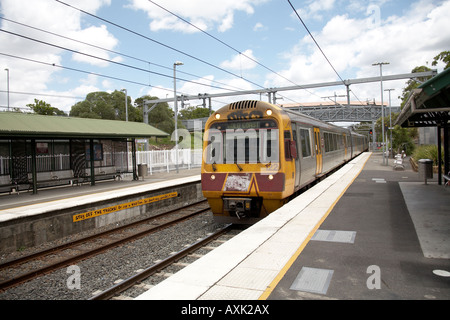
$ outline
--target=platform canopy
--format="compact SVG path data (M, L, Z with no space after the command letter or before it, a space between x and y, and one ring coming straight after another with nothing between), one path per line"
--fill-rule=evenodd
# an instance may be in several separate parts
M395 124L401 125L403 127L418 127L447 126L450 120L450 68L449 68L421 85L411 93Z
M56 116L51 116L13 112L0 112L0 138L17 138L21 137L44 138L93 138L97 139L132 138L165 137L170 135L154 127L144 123L113 120L94 119Z
M438 149L438 183L442 184L442 152L444 152L444 173L450 173L450 133L449 129L450 125L450 68L449 68L421 85L411 93L395 124L404 127L437 127ZM443 138L443 146L442 143L442 136Z

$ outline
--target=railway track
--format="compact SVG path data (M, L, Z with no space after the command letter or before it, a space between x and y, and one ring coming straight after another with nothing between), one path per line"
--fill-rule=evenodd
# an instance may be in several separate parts
M144 280L160 272L164 269L176 263L181 259L204 247L232 229L232 225L230 224L188 246L184 249L178 252L173 254L167 258L154 264L151 266L124 280L108 289L101 292L90 298L90 300L107 300L117 296L123 292L136 285L141 283ZM124 299L122 297L118 299Z
M210 210L207 201L201 201L184 207L160 214L107 231L39 252L13 260L4 263L0 265L1 276L0 281L0 291L4 291L10 288L32 279L70 265L126 243L171 226Z

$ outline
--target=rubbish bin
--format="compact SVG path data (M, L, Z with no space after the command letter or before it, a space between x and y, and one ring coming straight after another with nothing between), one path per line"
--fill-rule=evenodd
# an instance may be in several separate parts
M419 167L418 170L419 175L419 179L424 179L426 185L427 183L427 179L432 179L433 177L433 160L427 159L420 159L418 162Z
M147 172L148 168L147 164L143 163L144 164L138 164L138 175L140 178L141 176L143 180L146 175L147 177Z

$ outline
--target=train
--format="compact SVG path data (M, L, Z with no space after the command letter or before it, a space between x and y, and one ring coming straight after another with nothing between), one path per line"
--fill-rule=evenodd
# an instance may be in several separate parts
M208 201L215 220L220 223L253 224L279 208L301 192L334 170L368 149L368 140L366 136L353 132L348 129L333 125L270 103L254 100L245 100L227 104L211 114L205 125L201 171L201 182L203 195Z

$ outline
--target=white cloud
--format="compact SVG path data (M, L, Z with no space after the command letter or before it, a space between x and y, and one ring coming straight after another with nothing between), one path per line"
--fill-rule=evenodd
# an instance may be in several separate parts
M372 17L363 15L357 18L351 18L348 14L335 16L326 23L322 30L314 33L315 38L337 71L345 80L350 69L351 78L373 77L379 75L379 69L371 65L376 62L389 61L389 65L383 67L383 74L394 74L409 73L414 67L428 63L430 68L434 56L447 49L450 42L450 33L442 31L448 29L448 12L450 12L450 1L438 4L429 0L423 0L413 4L403 16L394 15L382 17L378 26L373 27L370 23ZM305 84L335 81L339 79L309 36L304 36L289 52L285 52L282 57L288 62L288 68L279 72L285 77L300 85ZM368 85L353 85L351 88L361 100L374 99L380 100L380 89L378 84L374 83ZM269 75L266 87L287 86L292 84L274 75ZM396 90L393 97L397 106L399 102L396 98L400 95L406 80L389 82L385 87L393 86ZM345 93L345 86L339 89ZM312 98L317 101L318 96Z
M163 7L195 25L203 30L215 28L220 32L224 32L230 29L233 25L235 12L240 11L244 12L250 15L254 13L254 6L267 1L268 0L221 0L220 3L208 0L193 0L187 1L167 0L165 1L154 1ZM179 31L189 33L198 31L164 10L146 0L132 0L132 4L130 5L133 9L145 11L151 20L150 27L151 31L170 30Z
M243 54L235 54L231 60L227 60L221 63L220 66L225 69L238 70L249 70L254 68L258 64L254 61L258 60L254 57L252 50L248 49L241 53Z
M253 31L261 31L265 29L266 29L264 25L262 23L258 22L258 24L257 22L253 28Z
M304 7L304 8L297 9L297 11L302 18L305 19L309 19L311 18L317 20L322 20L323 16L322 15L322 11L328 11L334 8L335 0L310 0L309 5ZM296 14L292 14L293 17Z
M104 25L98 27L90 25L84 26L80 12L51 0L2 0L0 5L2 16L13 21L41 29L53 33L80 40L87 43L91 43L110 50L117 46L118 41L107 29ZM38 63L0 55L0 65L10 69L10 91L34 93L49 93L48 86L62 78L58 75L62 69ZM21 57L51 64L64 65L64 56L65 50L42 44L16 36L5 33L0 33L0 43L4 44L0 51L11 56ZM23 26L1 19L1 28L15 33L78 51L100 56L106 59L117 59L106 52L92 47ZM75 6L94 13L103 6L110 4L111 0L86 0L78 1L67 1ZM10 94L10 107L23 107L34 100L33 96L16 95ZM46 101L55 107L68 111L74 100L51 97L45 97ZM82 62L97 66L107 66L107 62L73 53L72 60ZM75 88L72 91L79 96L79 89ZM71 95L66 91L60 95ZM3 89L3 76L0 83ZM5 106L3 99L0 105ZM66 83L66 79L58 83Z
M71 38L90 44L95 44L95 46L110 50L116 47L118 43L118 40L110 34L105 25L101 25L100 27L91 26L82 30L72 31L73 36ZM73 53L72 59L79 62L85 62L94 65L105 67L109 65L109 62L105 60L116 60L117 58L111 58L108 52L91 46L78 43L79 44L75 44L77 51L104 59L102 60L87 56L87 55ZM74 48L74 42L71 41L70 48Z

